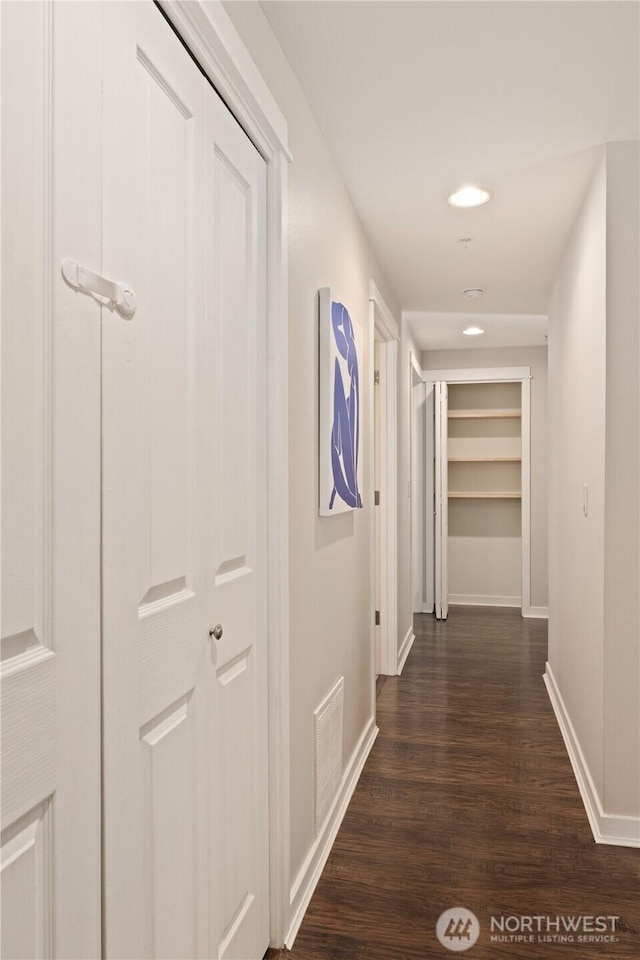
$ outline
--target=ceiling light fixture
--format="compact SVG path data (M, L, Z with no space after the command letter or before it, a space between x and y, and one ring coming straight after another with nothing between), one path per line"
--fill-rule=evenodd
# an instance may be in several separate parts
M466 186L449 195L447 199L449 204L455 207L464 208L476 207L484 204L491 199L491 193L486 189L474 186Z
M484 334L486 332L482 328L475 326L471 326L462 331L464 335L473 336Z
M480 299L484 292L484 288L479 288L466 288L461 291L464 298L470 300L475 300Z

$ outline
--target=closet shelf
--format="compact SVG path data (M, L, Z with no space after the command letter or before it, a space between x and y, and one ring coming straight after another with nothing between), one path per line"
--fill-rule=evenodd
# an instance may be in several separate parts
M448 415L448 419L521 419L521 410L449 410Z
M488 462L497 462L512 463L521 462L521 457L455 457L448 457L449 462L473 463Z
M448 496L449 498L462 499L521 499L521 492L469 492L449 491Z

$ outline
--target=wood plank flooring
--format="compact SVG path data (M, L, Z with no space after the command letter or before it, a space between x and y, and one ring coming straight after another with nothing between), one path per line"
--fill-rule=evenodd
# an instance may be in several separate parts
M449 907L464 906L475 913L481 924L480 938L464 955L477 960L569 958L573 960L640 960L640 851L595 844L542 679L546 655L546 621L521 619L519 610L452 607L447 623L438 623L429 616L416 616L416 640L402 677L387 679L377 700L379 734L291 953L281 954L291 960L420 960L453 956L435 937L436 918ZM491 943L490 916L581 915L618 915L617 943Z

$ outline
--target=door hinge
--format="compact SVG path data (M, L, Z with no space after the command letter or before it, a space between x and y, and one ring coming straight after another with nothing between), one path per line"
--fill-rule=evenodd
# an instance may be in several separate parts
M374 490L374 505L379 507L380 503L380 491L376 490L375 492Z
M380 371L378 370L374 370L374 385L377 385L376 386L380 384Z
M380 625L380 611L376 609L375 614L375 625L378 626Z

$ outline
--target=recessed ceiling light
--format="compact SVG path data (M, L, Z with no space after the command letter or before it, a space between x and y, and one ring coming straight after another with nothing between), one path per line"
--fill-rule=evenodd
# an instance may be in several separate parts
M464 298L470 300L476 300L480 298L484 292L484 288L466 288L461 291Z
M474 336L483 334L486 332L482 328L475 326L471 326L462 331L464 335Z
M474 186L466 186L448 196L448 203L455 207L469 208L483 205L491 199L491 193L486 189Z

